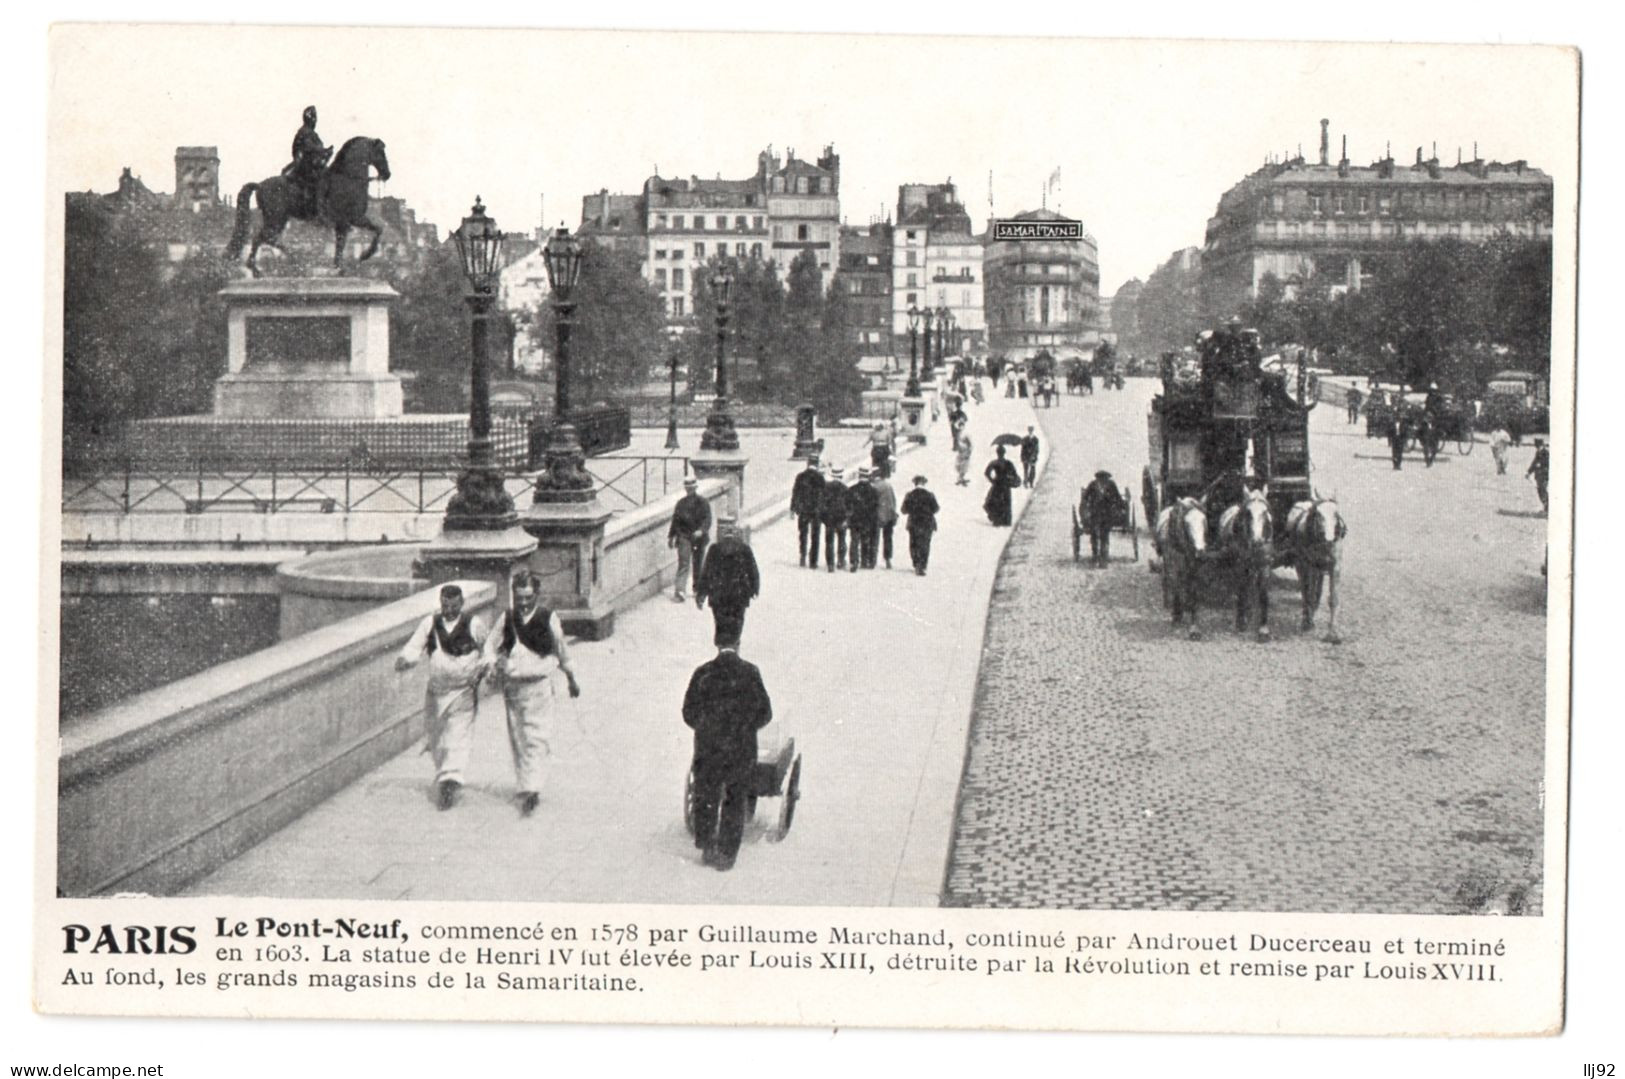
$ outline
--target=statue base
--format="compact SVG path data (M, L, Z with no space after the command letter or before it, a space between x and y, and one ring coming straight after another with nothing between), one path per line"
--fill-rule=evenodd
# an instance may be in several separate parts
M458 580L485 580L497 584L500 595L505 595L513 572L527 566L527 560L536 549L536 541L522 529L512 526L501 530L484 530L444 528L439 537L420 552L415 569L436 585Z
M903 419L903 424L900 432L908 441L918 444L925 444L927 440L923 423L923 413L926 402L922 396L904 396L899 402Z

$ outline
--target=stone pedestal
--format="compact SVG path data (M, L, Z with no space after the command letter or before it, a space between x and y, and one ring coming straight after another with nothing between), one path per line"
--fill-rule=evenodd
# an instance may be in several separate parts
M477 579L495 583L504 597L513 572L528 565L528 560L537 547L536 540L518 526L501 530L442 530L440 535L420 552L416 569L436 586L452 581Z
M215 382L213 415L224 418L253 419L384 419L403 415L401 379L389 372L388 305L399 295L383 281L333 277L329 278L269 278L233 282L220 292L228 311L228 373Z
M911 442L923 444L927 441L923 419L923 411L927 402L921 396L904 396L899 402L903 419L901 434Z
M822 454L824 442L816 437L816 418L814 406L810 404L802 404L796 408L796 442L790 459L797 460L804 460L810 456Z
M520 511L520 526L532 541L535 549L529 556L528 565L541 579L540 597L544 605L557 612L567 633L589 640L603 640L613 633L614 611L601 595L604 533L612 512L595 497L588 501L567 503L536 503Z
M724 480L728 485L726 515L733 517L742 524L745 504L744 493L744 479L748 456L738 451L715 451L701 450L691 457L689 464L696 477L702 480L714 478Z

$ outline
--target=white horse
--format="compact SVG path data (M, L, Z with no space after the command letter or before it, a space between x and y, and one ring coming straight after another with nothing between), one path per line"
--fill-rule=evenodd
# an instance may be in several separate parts
M1302 628L1306 631L1313 629L1315 611L1319 606L1323 586L1327 586L1329 619L1326 641L1333 644L1341 642L1335 626L1339 602L1338 592L1341 564L1341 543L1348 532L1335 499L1321 499L1317 494L1314 499L1295 503L1288 515L1287 532L1290 538L1293 563L1299 578L1302 600Z
M1237 632L1245 632L1252 620L1253 611L1257 612L1257 638L1261 643L1270 640L1269 617L1269 582L1274 559L1274 536L1273 521L1266 495L1262 490L1249 490L1220 516L1219 531L1237 590L1235 624Z
M1165 607L1171 608L1173 624L1177 625L1188 616L1188 635L1193 640L1201 637L1198 621L1198 567L1207 557L1207 516L1200 503L1194 498L1187 497L1170 504L1159 513L1154 532L1156 547L1163 560L1162 584Z

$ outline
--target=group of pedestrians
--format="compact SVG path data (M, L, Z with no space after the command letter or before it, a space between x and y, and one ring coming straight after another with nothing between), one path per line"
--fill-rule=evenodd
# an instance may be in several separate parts
M797 522L799 566L815 570L819 567L820 546L826 571L842 570L854 573L861 569L891 568L894 555L894 531L900 515L896 493L888 477L889 465L859 467L850 485L846 481L846 471L837 465L823 472L818 455L809 455L806 466L792 484L791 511Z

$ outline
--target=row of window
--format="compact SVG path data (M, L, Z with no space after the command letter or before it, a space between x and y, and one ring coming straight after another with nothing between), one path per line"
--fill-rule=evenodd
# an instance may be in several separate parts
M690 227L695 231L705 231L707 227L707 218L702 215L671 215L656 213L654 227L660 229L669 228L683 230ZM734 215L733 220L735 230L751 229L762 230L765 226L765 218L761 215ZM714 230L725 231L729 228L729 216L724 214L714 216ZM691 220L693 225L685 224Z
M962 309L970 309L973 305L971 290L962 290L960 303L956 306ZM937 307L948 305L946 289L937 289L936 303L931 305L932 311ZM908 292L905 297L905 306L916 306L919 302L919 292Z
M736 257L743 258L748 256L759 259L763 256L763 245L759 242L749 244L741 242L734 244L732 254ZM679 247L670 249L658 248L654 250L654 259L659 260L681 260L685 258L685 249ZM693 254L696 259L702 260L708 257L707 244L703 242L698 242L693 245ZM716 255L727 256L730 252L728 243L720 242L715 245ZM682 270L673 270L677 274L681 274Z
M1464 211L1488 212L1493 204L1503 200L1487 191L1428 191L1391 193L1345 192L1332 193L1309 191L1306 196L1310 212L1316 214L1371 213L1374 206L1377 213L1388 214L1396 210L1444 209L1454 207ZM1278 214L1287 208L1284 192L1271 195L1270 208ZM1526 200L1514 199L1521 206Z
M834 194L834 181L832 177L801 175L796 177L794 193L803 195L812 194ZM775 176L772 181L771 189L773 193L785 194L790 192L784 176Z

